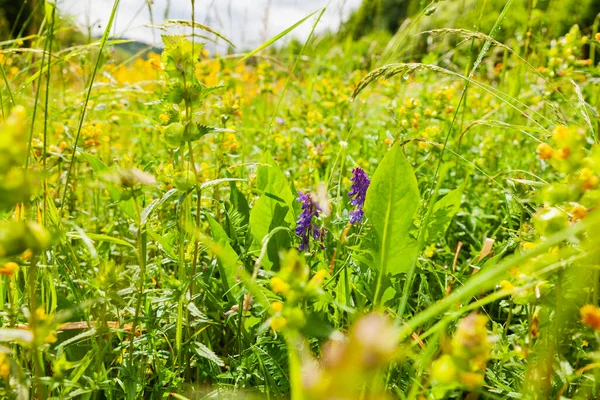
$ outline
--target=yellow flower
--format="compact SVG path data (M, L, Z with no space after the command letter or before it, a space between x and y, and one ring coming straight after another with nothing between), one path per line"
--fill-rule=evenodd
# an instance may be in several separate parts
M525 250L530 250L534 248L535 248L535 243L529 242L522 242L522 248Z
M564 159L568 158L571 153L571 150L569 146L565 145L557 152L558 157L562 159Z
M513 285L510 281L506 280L502 280L500 283L500 285L503 291L507 292L511 292L515 289Z
M159 60L153 59L151 59L148 61L151 68L155 70L160 70L163 68L161 63Z
M464 385L470 390L475 390L483 384L484 380L482 373L472 372L462 372L459 377L460 382Z
M0 353L0 376L4 378L8 378L10 371L10 363L5 353L1 352Z
M566 141L569 137L569 130L566 126L562 125L558 125L553 131L553 134L552 139L557 142L561 142Z
M0 275L12 276L19 271L19 265L14 262L7 262L1 267L0 268Z
M597 176L593 174L592 170L586 167L584 167L580 172L579 178L582 183L583 188L587 190L592 189L598 184L598 178Z
M284 328L287 324L287 320L283 317L279 316L274 316L276 317L271 318L270 322L271 328L275 331L279 331Z
M310 286L316 287L320 287L323 283L324 279L328 272L326 269L322 269L318 271L317 271L311 279L309 283Z
M280 278L278 277L275 277L271 278L270 283L272 289L274 293L278 293L285 294L289 291L290 287L287 283Z
M584 207L580 205L576 205L571 209L570 213L572 214L572 219L573 221L577 221L583 219L587 214L587 209Z
M431 376L433 380L437 383L444 384L451 384L455 382L458 370L451 356L447 354L444 354L438 359L433 362L431 368Z
M580 309L581 319L584 324L592 328L597 331L600 331L600 309L593 305L587 304Z
M542 143L537 146L536 150L538 154L538 158L543 160L547 159L551 159L553 154L553 149L549 145L545 143Z
M168 122L170 118L167 114L164 113L159 116L159 120L163 123L164 123Z
M57 337L55 333L56 332L51 332L44 338L44 342L48 344L52 344L56 342L57 341Z
M276 313L281 312L284 306L284 304L283 303L278 301L274 301L271 305L272 310Z

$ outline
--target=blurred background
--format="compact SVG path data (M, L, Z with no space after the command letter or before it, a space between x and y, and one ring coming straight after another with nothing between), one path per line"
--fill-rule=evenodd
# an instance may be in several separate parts
M317 9L328 7L316 29L317 33L329 32L356 39L377 31L393 34L405 23L420 12L431 16L424 28L446 26L489 32L498 14L506 4L506 0L487 0L486 13L482 18L476 14L484 0L427 1L423 0L195 0L196 21L211 27L230 39L236 46L236 51L254 48ZM576 22L584 29L598 23L596 16L600 11L600 0L514 0L510 10L510 17L504 20L503 31L519 34L518 29L523 26L535 26L549 37L557 37L563 34ZM161 46L160 32L150 26L160 24L166 19L191 19L191 0L121 0L113 31L112 38L124 38L150 45ZM99 37L104 30L113 4L113 0L58 0L57 4L62 16L69 19L86 39ZM5 38L16 37L20 33L35 33L42 18L44 0L0 0L0 35ZM313 25L309 22L299 26L286 39L306 40ZM216 43L217 49L222 52L228 50L224 43ZM474 20L480 21L480 26L471 26ZM497 38L502 41L502 35L502 30Z

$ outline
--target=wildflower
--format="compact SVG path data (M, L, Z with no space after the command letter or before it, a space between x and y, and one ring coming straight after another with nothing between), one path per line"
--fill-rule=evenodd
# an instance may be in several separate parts
M593 174L592 170L586 167L585 167L580 171L580 175L579 178L582 183L583 188L587 190L592 189L598 184L598 180L599 180L597 176Z
M278 301L274 301L271 305L272 310L276 313L281 312L284 306L284 304L283 303Z
M299 247L300 251L307 249L309 245L309 237L312 236L316 241L320 238L322 234L317 225L313 221L313 217L318 218L321 210L319 205L314 202L310 194L306 193L306 194L299 191L299 198L296 200L302 203L302 211L297 222L296 235L300 237L302 241Z
M371 369L377 366L382 365L392 360L397 351L399 342L398 328L393 325L387 318L379 314L371 313L358 320L352 330L350 341L352 345L352 352L357 352L358 360L361 365L367 369Z
M458 370L451 355L445 354L438 359L433 362L431 369L431 374L432 380L436 383L448 385L455 382L457 376Z
M10 363L7 356L5 352L0 352L0 377L7 378L10 372Z
M155 70L162 70L163 68L163 67L160 61L156 59L150 59L149 62L150 67Z
M572 216L572 221L577 221L583 219L587 214L587 209L584 207L580 205L575 205L571 210L570 212Z
M568 158L570 156L571 152L571 151L570 147L565 145L559 150L557 154L559 158L564 159Z
M115 183L125 188L130 188L136 185L152 185L156 183L154 176L137 168L132 168L128 169L118 169L115 173L106 175L106 179Z
M456 333L452 340L453 354L458 357L465 359L471 359L476 362L480 360L484 362L488 355L489 351L489 344L486 327L487 323L487 317L473 313L462 320L457 327Z
M271 328L275 331L279 331L287 325L287 321L284 317L278 316L274 316L276 317L271 318L270 322Z
M14 262L7 262L1 267L0 268L0 275L13 276L19 270L19 266Z
M328 272L328 270L324 269L320 269L322 270L317 271L310 280L308 284L311 287L317 288L321 286L323 283L324 279Z
M289 290L290 286L282 279L278 277L272 277L270 281L271 289L272 287L273 292L277 293L286 294Z
M586 325L592 328L597 331L600 331L600 309L593 305L587 304L582 307L580 311L581 317L582 322Z
M502 280L500 283L501 289L505 292L513 292L515 289L514 285L509 281L507 280Z
M484 379L483 374L475 372L468 371L460 374L459 381L469 390L474 390L483 385Z
M553 154L553 150L552 147L545 143L542 143L538 145L536 149L538 153L538 158L543 160L547 159L551 159Z
M350 203L356 207L355 210L350 213L350 223L354 224L361 222L364 217L364 213L363 208L367 192L370 182L364 170L359 167L355 167L353 170L353 176L351 180L353 183L351 187L351 191L347 194L351 197Z

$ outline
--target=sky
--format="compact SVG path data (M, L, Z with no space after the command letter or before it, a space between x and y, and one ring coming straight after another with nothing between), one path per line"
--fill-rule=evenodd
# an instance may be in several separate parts
M271 37L286 29L315 10L328 6L315 32L323 32L327 30L336 30L344 19L361 4L361 0L196 0L196 21L209 26L231 40L239 50L256 47ZM148 27L151 23L148 1L152 3L153 24L159 24L164 20L167 10L169 19L191 20L191 0L121 0L113 31L113 36L137 40L150 44L160 44L160 31ZM74 17L78 26L86 32L91 25L93 35L98 36L102 34L109 19L114 0L58 0L59 10ZM294 30L293 35L299 39L306 39L310 32L314 18L305 22Z

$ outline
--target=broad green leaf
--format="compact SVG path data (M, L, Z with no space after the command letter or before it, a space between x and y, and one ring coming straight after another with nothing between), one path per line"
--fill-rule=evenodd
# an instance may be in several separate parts
M278 227L287 227L288 225L285 220L288 214L289 207L283 203L263 194L255 203L250 214L250 227L254 239L253 247L257 248L261 248L263 239L274 229ZM270 239L267 248L267 258L263 260L263 266L267 269L279 266L279 251L290 246L289 234L284 231L275 233ZM266 188L270 191L270 185Z
M396 143L382 160L374 174L366 196L364 211L371 223L377 240L374 251L375 265L381 273L394 275L408 271L418 251L416 240L410 236L410 232L413 226L413 220L419 205L420 197L416 178L410 164L404 156L400 143Z
M226 254L227 259L236 260L240 258L231 245L230 240L222 226L209 214L205 214L206 217L209 223L213 240L221 247ZM218 261L223 268L223 272L225 273L225 278L228 285L228 289L233 289L236 285L236 278L238 275L237 269L231 268L231 264Z
M452 190L434 204L431 216L431 218L427 227L427 232L425 238L425 243L427 243L431 240L435 240L435 236L444 235L449 227L452 220L460 208L463 191L463 186L453 190Z
M295 198L291 190L287 179L269 152L267 152L262 159L262 163L258 166L257 175L257 184L258 190L272 197L282 199L289 208L288 215L285 220L292 224L295 222L295 217L293 209Z

